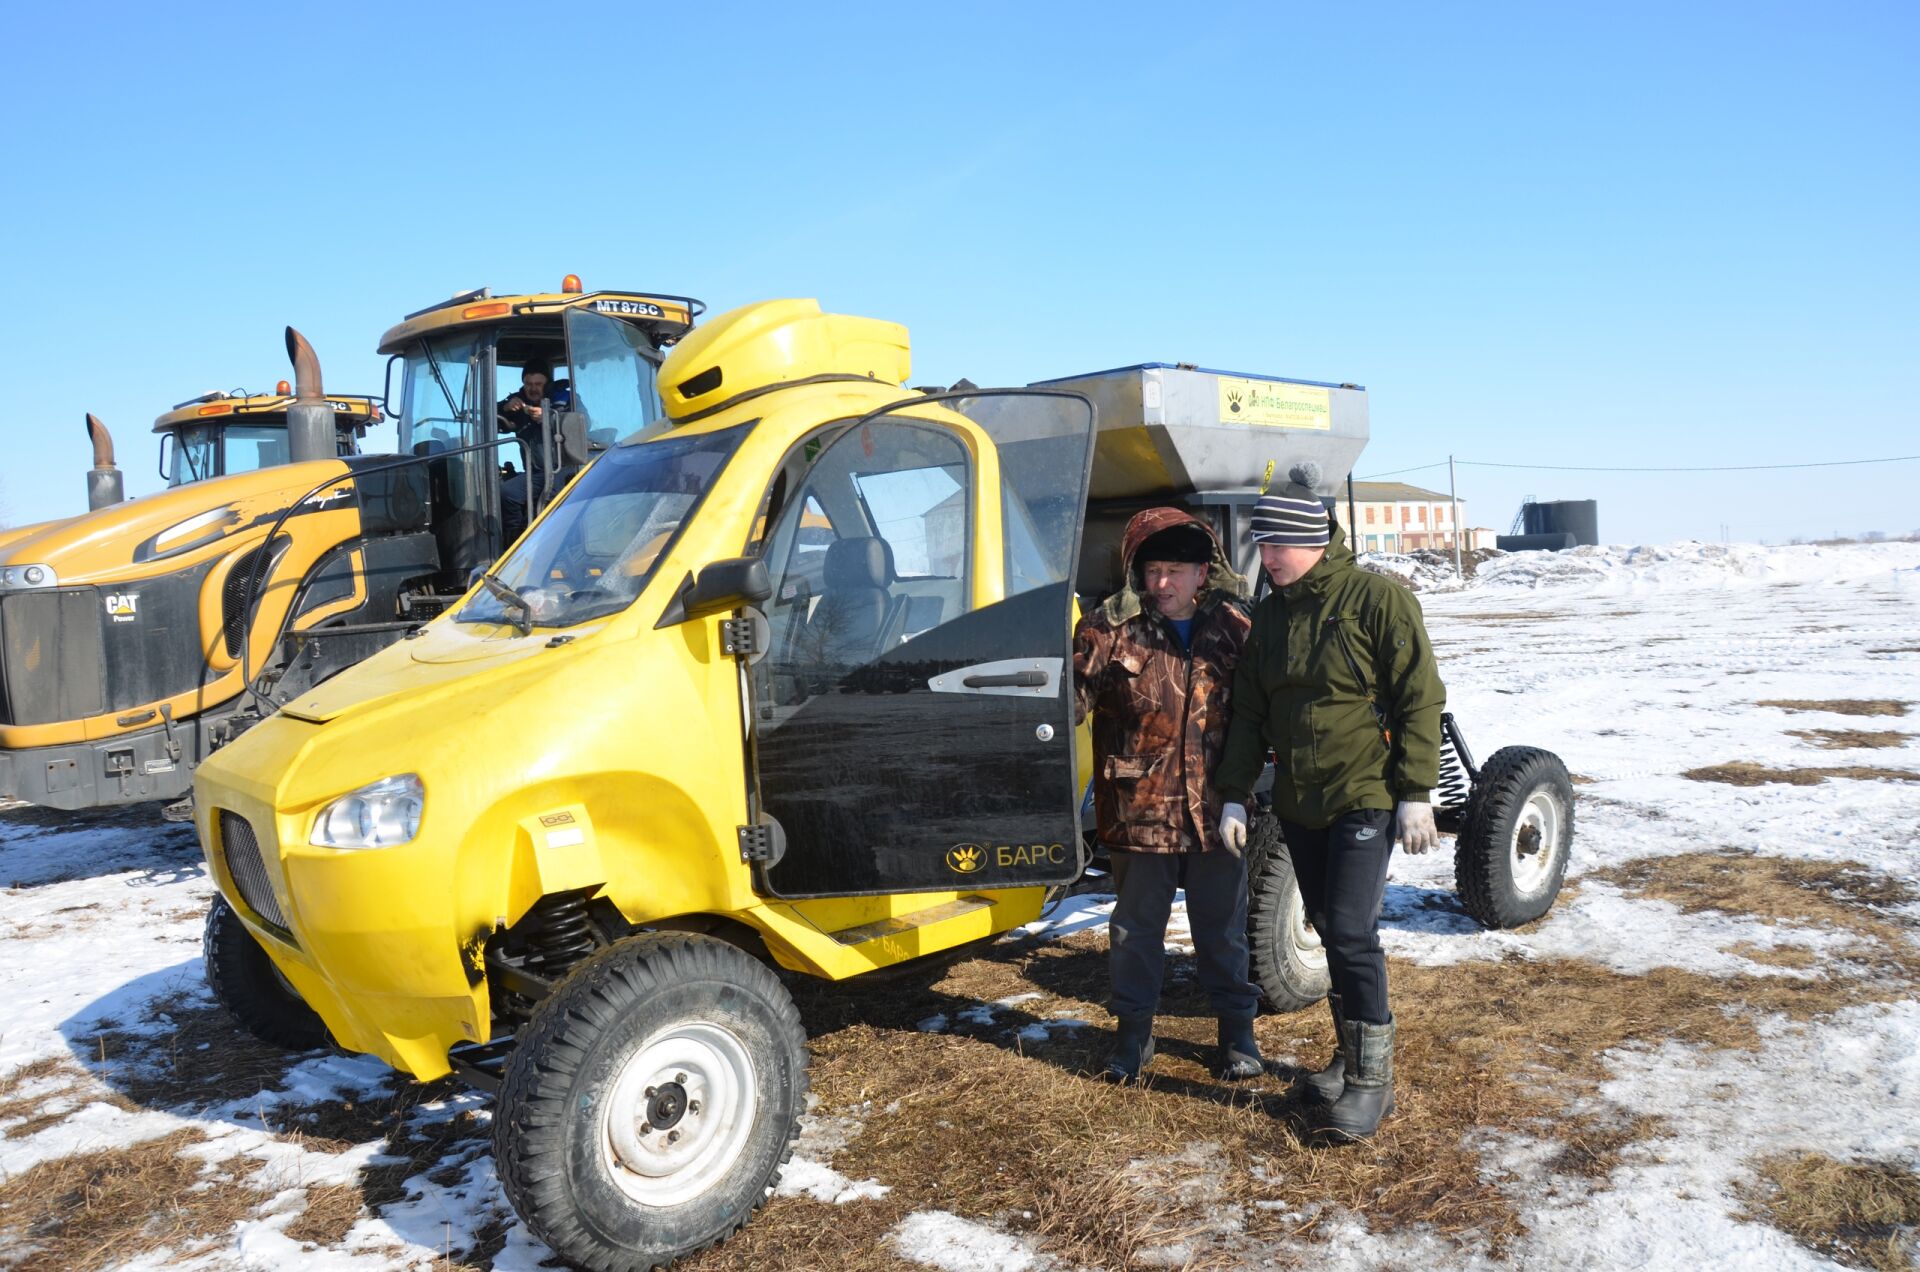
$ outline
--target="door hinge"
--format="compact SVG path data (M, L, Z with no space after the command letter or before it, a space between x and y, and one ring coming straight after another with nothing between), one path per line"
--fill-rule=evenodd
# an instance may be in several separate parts
M723 651L730 656L753 658L761 652L758 635L758 626L751 616L724 620L721 625Z
M737 827L742 862L772 866L778 863L785 854L785 832L778 822L769 817L764 817L758 825Z

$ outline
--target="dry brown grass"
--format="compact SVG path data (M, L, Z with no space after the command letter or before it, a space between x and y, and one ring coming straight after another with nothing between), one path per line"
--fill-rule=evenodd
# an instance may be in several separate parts
M52 1057L13 1071L0 1085L0 1120L24 1118L6 1134L19 1139L58 1123L81 1104L103 1100L123 1109L158 1108L186 1111L244 1099L283 1084L287 1068L303 1059L256 1042L218 1008L184 993L153 1001L132 1028L108 1019L81 1046L108 1065L108 1086L69 1057ZM272 1134L316 1151L337 1152L372 1141L381 1141L381 1163L364 1169L354 1182L311 1189L304 1211L285 1229L289 1237L315 1247L333 1246L365 1214L406 1198L405 1180L486 1151L486 1126L471 1108L435 1118L414 1118L421 1104L463 1094L467 1089L450 1080L418 1086L396 1079L390 1090L369 1098L346 1096L308 1106L271 1105L261 1109L260 1117ZM195 1135L104 1153L49 1164L0 1188L0 1232L29 1232L10 1217L28 1214L69 1171L95 1171L107 1187L132 1174L167 1186L168 1208L159 1220L132 1205L83 1198L87 1222L72 1230L122 1259L228 1229L268 1195L252 1188L185 1191L168 1184L175 1174L185 1178L204 1167L190 1158L168 1167L160 1158L205 1137ZM449 1249L434 1264L436 1272L479 1272L505 1244L504 1223L485 1224L469 1249ZM97 1266L98 1262L66 1262L71 1246L58 1245L37 1268Z
M1609 1049L1670 1039L1722 1049L1759 1046L1756 1021L1775 1012L1805 1022L1855 1003L1911 996L1920 985L1920 953L1881 907L1904 897L1899 885L1848 864L1739 862L1705 854L1623 867L1614 882L1694 908L1740 909L1785 921L1841 925L1863 939L1850 969L1802 967L1815 975L1714 978L1671 967L1635 977L1576 960L1419 967L1394 963L1400 1109L1371 1143L1346 1149L1319 1146L1309 1112L1285 1093L1293 1070L1232 1090L1209 1076L1213 1024L1199 993L1174 981L1156 1029L1160 1049L1146 1088L1120 1091L1089 1080L1111 1042L1111 1020L1104 1010L1104 945L1094 936L969 960L923 994L859 1005L856 987L801 987L802 1010L814 1032L813 1083L827 1113L855 1113L863 1126L834 1162L843 1172L893 1186L886 1199L830 1210L808 1199L777 1199L739 1235L689 1265L707 1271L779 1265L876 1269L894 1266L881 1238L909 1212L936 1208L1005 1226L1067 1264L1115 1269L1145 1267L1168 1245L1185 1245L1192 1268L1270 1265L1279 1240L1311 1240L1319 1226L1356 1213L1377 1231L1421 1225L1498 1257L1521 1230L1515 1182L1488 1176L1471 1134L1489 1127L1540 1135L1563 1145L1551 1169L1603 1184L1627 1147L1660 1134L1657 1119L1594 1120L1569 1117L1569 1105L1606 1079ZM1323 1010L1260 1018L1256 1029L1268 1054L1316 1064L1332 1045ZM1038 991L1043 997L998 1010L994 1025L923 1035L911 1023L936 1011ZM1094 1023L1025 1054L1009 1036L1021 1025L1064 1014ZM1782 966L1805 951L1760 951ZM1182 1145L1218 1146L1196 1160Z
M1816 785L1830 778L1908 782L1920 782L1920 771L1863 766L1775 768L1743 761L1699 767L1685 771L1682 776L1695 781L1714 782L1743 786L1754 786L1766 784Z
M129 1099L142 1106L191 1109L242 1099L279 1086L287 1070L304 1057L262 1043L240 1029L222 1008L182 992L154 1000L145 1006L135 1027L127 1028L105 1021L89 1045L89 1058L112 1064L114 1085Z
M1773 1224L1820 1254L1845 1266L1895 1272L1914 1267L1920 1260L1920 1176L1898 1163L1844 1163L1818 1153L1768 1158L1757 1164L1762 1183L1747 1191L1748 1216Z
M1826 749L1873 749L1896 748L1906 745L1911 735L1896 731L1879 731L1840 729L1788 730L1789 735L1808 741Z
M9 1265L11 1272L62 1272L99 1267L163 1249L181 1251L226 1233L271 1195L257 1187L219 1175L219 1169L182 1153L207 1138L202 1132L185 1129L158 1140L47 1161L0 1183L0 1235L25 1254Z
M48 1056L16 1068L0 1080L0 1123L9 1123L0 1137L10 1140L25 1139L62 1121L84 1103L105 1099L122 1107L132 1107L126 1101L101 1091L98 1084L78 1063L66 1056Z
M1899 700L1817 700L1784 699L1759 701L1757 705L1774 707L1793 712L1822 712L1854 716L1904 716L1910 704Z
M1845 927L1882 940L1901 924L1885 917L1884 909L1915 901L1914 889L1858 863L1764 856L1732 848L1664 857L1642 858L1585 877L1615 883L1634 895L1670 901L1689 913L1707 909L1752 915L1767 921Z
M902 1265L884 1235L912 1212L942 1209L1021 1234L1067 1266L1145 1268L1176 1246L1194 1270L1309 1263L1319 1228L1357 1215L1378 1232L1421 1226L1497 1259L1523 1231L1520 1210L1543 1182L1496 1177L1473 1144L1488 1129L1549 1139L1560 1146L1548 1170L1603 1188L1628 1149L1662 1132L1654 1117L1573 1117L1568 1110L1607 1078L1610 1049L1671 1039L1714 1048L1757 1047L1757 1020L1774 1012L1807 1022L1854 1004L1920 993L1920 951L1895 907L1914 900L1913 889L1854 864L1770 858L1729 850L1639 861L1587 876L1692 911L1712 909L1843 930L1859 939L1845 969L1796 948L1749 950L1755 962L1803 973L1715 978L1672 967L1632 976L1575 959L1391 967L1400 1034L1398 1111L1372 1143L1341 1149L1318 1144L1310 1112L1286 1093L1294 1068L1233 1088L1210 1077L1214 1025L1186 958L1174 958L1149 1085L1116 1090L1090 1078L1111 1043L1105 940L1096 933L1048 943L1014 943L883 986L793 982L813 1046L812 1082L823 1114L854 1117L860 1128L832 1163L854 1179L875 1178L893 1188L885 1198L837 1208L800 1197L774 1199L735 1237L684 1265L695 1270L823 1267L875 1272ZM397 1086L390 1094L269 1112L276 1132L321 1150L377 1141L396 1159L348 1184L314 1188L287 1235L320 1248L336 1245L359 1218L401 1198L406 1178L435 1171L445 1180L485 1147L486 1125L471 1109L423 1118L417 1105L454 1095L455 1085ZM288 1057L246 1058L234 1027L200 1004L180 999L163 1006L182 1038L171 1043L108 1026L101 1035L110 1059L136 1062L142 1100L190 1105L276 1085ZM199 1162L142 1161L153 1189L140 1206L69 1204L66 1225L122 1258L226 1230L262 1198L186 1192L165 1171L201 1170ZM1268 1054L1317 1065L1332 1044L1323 1009L1260 1018L1256 1029ZM53 1187L47 1177L30 1193L0 1190L0 1232L25 1234ZM502 1247L505 1228L497 1221L434 1268L483 1270ZM1071 1016L1091 1023L1028 1048L1014 1037L1021 1025ZM991 1023L966 1023L966 1009L1022 995L1038 997L996 1009ZM69 1245L34 1268L92 1265ZM66 1071L52 1063L16 1081L57 1081ZM949 1032L920 1033L917 1021L944 1013ZM119 1177L108 1155L95 1165L109 1183Z

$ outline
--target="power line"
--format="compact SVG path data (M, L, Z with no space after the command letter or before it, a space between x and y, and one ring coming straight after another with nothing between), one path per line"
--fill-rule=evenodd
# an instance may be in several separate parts
M1430 464L1371 475L1365 478L1355 478L1356 481L1364 480L1369 481L1381 478L1426 470L1446 466L1448 461L1443 460Z

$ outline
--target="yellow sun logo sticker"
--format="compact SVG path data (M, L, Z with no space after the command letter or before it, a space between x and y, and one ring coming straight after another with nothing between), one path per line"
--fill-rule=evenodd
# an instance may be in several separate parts
M983 849L974 844L962 844L950 849L946 855L946 861L950 869L960 874L969 874L978 871L984 863L985 855Z

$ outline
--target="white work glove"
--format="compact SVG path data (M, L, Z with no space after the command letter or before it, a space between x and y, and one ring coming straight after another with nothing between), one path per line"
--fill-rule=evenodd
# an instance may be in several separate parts
M1231 802L1224 805L1219 826L1220 835L1229 853L1240 858L1247 842L1248 828L1246 808L1241 803Z
M1435 846L1437 834L1431 803L1423 801L1402 801L1397 806L1394 816L1394 841L1409 854L1423 854Z

